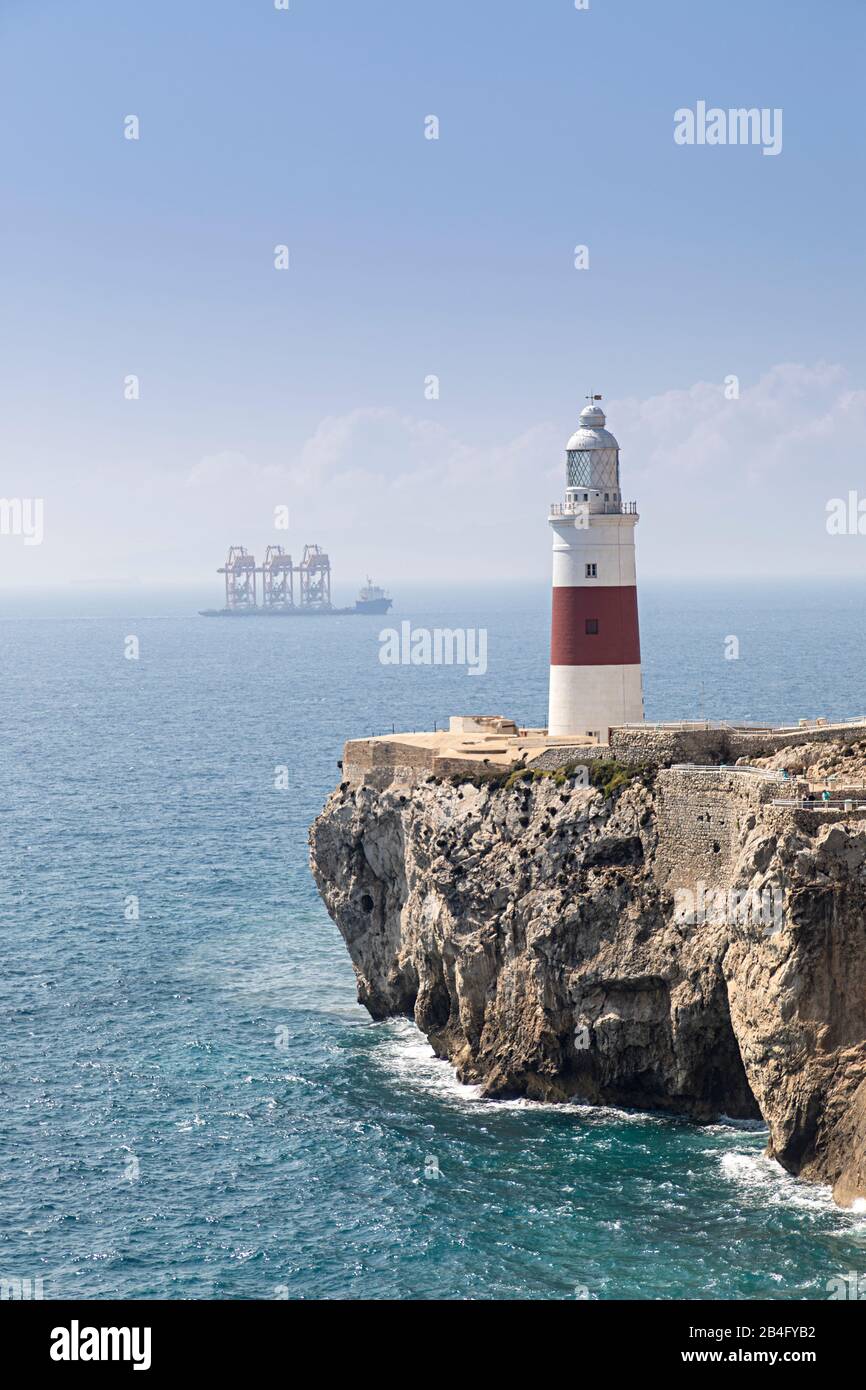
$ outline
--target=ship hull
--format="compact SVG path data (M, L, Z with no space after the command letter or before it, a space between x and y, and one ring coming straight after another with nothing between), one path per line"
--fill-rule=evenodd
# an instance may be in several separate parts
M392 605L392 600L388 598L366 600L360 599L356 601L355 607L354 611L358 613L375 614L384 614L388 612Z
M342 616L386 612L387 608L376 606L345 608L316 608L298 607L276 608L222 609L200 610L199 615L211 618L220 617L235 619L248 618L303 618L323 616ZM388 607L391 601L387 600Z

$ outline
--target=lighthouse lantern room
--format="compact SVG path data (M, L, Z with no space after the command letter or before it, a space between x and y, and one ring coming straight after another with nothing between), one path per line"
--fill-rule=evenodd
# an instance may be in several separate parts
M581 411L579 427L567 443L565 502L552 504L549 520L553 533L553 593L548 732L551 736L579 735L607 743L611 726L643 721L643 708L636 581L634 532L638 517L636 503L622 501L619 467L619 445L607 428L600 396L590 395L588 405Z

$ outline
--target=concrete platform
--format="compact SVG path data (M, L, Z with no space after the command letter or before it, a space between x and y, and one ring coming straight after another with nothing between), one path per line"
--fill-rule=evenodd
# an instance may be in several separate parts
M343 780L354 782L373 775L378 783L397 777L410 781L425 774L444 778L459 775L498 774L523 766L553 769L568 762L611 759L627 764L731 766L742 760L771 755L780 750L807 742L854 742L866 740L866 722L861 718L831 725L827 720L804 721L796 726L760 726L707 721L631 724L611 728L609 745L580 736L550 736L544 728L524 728L504 716L463 715L451 717L448 731L395 733L346 742L343 761Z
M346 742L343 761L344 780L355 781L377 770L392 771L401 768L416 774L426 772L441 778L461 774L476 775L480 772L501 773L524 765L530 766L534 760L551 749L599 748L591 740L574 737L564 738L549 737L545 729L520 728L511 720L496 716L454 716L447 731L390 734Z

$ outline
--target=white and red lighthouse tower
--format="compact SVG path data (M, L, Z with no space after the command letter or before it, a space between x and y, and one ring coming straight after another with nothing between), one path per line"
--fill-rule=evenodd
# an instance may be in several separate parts
M621 500L618 440L607 430L599 396L592 396L580 416L580 427L568 441L565 502L552 505L549 521L553 531L553 597L548 732L553 736L584 735L607 743L612 725L643 721L643 706L636 582L634 528L639 518L635 503Z

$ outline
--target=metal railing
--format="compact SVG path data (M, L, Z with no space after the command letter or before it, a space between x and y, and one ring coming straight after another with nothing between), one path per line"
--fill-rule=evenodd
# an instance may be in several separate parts
M793 725L786 725L774 726L773 732L781 733L817 731L825 731L835 729L853 728L866 726L866 715L846 720L832 720L824 718L801 721Z
M786 780L782 775L781 771L773 769L758 768L747 765L737 765L723 764L703 765L684 763L672 764L672 770L712 773L716 774L727 773L738 773L747 774L768 780Z
M770 803L770 805L810 810L826 810L855 812L866 811L866 803L860 802L855 798L833 798L825 801L818 796L811 800L804 798L774 798Z
M714 720L676 721L643 721L627 722L613 726L618 729L652 729L674 731L694 731L725 730L755 734L763 733L774 734L805 733L811 731L824 731L836 729L866 728L866 715L843 721L820 722L812 721L803 724L787 725L770 725L759 722Z
M726 730L736 727L727 721L697 720L699 721L643 721L627 722L613 726L615 729L638 730L660 730L676 732L688 732L693 731L702 732L716 730Z
M608 502L597 504L587 502L569 503L553 502L550 506L550 515L557 516L584 515L637 515L637 502Z

